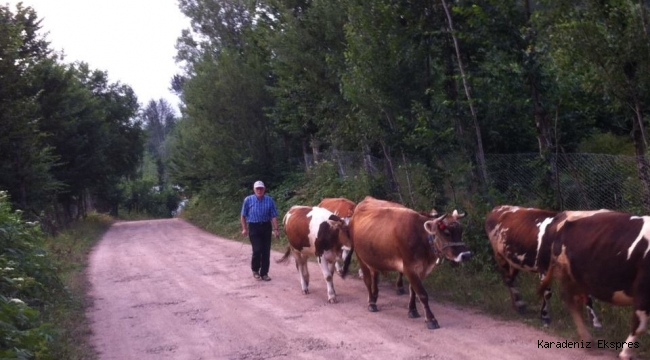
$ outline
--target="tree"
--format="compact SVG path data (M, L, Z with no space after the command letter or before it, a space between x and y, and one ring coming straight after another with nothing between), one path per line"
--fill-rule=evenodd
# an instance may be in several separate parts
M36 98L39 90L34 88L34 72L39 63L48 59L49 55L48 43L38 35L41 25L33 8L24 8L18 3L15 14L5 5L0 5L0 125L0 188L8 189L14 203L24 210L36 210L50 199L54 191L59 185L52 177L50 172L56 160L51 148L45 145L44 135L38 131L41 119Z
M158 174L158 184L162 187L167 181L167 175L164 165L168 158L168 152L166 147L167 139L170 133L174 128L176 124L176 117L172 107L164 98L157 101L151 100L142 112L141 116L144 127L147 134L147 149L156 162Z
M576 80L587 91L600 94L602 98L611 101L612 110L629 116L629 125L635 146L638 175L644 190L644 204L646 211L650 211L650 181L649 166L646 154L647 142L645 115L650 105L647 100L650 93L650 45L647 36L646 5L642 2L638 3L622 0L596 1L590 0L576 2L570 1L555 2L547 17L543 18L549 44L552 49L551 55L554 63L567 78Z

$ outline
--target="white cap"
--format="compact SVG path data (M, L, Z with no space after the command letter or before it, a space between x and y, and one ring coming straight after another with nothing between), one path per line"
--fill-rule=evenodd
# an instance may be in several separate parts
M254 184L253 188L255 189L256 188L265 188L265 186L263 182L261 181L256 181Z

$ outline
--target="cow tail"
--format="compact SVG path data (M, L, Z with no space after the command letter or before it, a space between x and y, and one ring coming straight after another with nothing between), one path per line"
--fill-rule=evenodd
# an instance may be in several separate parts
M348 272L351 261L352 256L354 251L354 248L352 248L344 260L344 265L341 274L340 273L341 278L345 278Z
M538 296L543 297L544 295L545 290L550 287L552 280L552 279L554 272L554 268L555 264L552 262L544 276L544 278L540 284L537 290L537 292Z
M279 259L276 260L276 263L281 263L286 262L291 252L291 248L289 247L287 247L287 249L283 256Z

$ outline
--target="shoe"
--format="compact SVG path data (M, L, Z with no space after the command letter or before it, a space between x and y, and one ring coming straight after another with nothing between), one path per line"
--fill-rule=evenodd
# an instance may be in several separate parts
M259 273L255 272L254 271L253 276L254 278L258 280L260 280L261 277L260 277Z
M271 278L267 275L265 275L261 277L261 280L266 281L271 281Z

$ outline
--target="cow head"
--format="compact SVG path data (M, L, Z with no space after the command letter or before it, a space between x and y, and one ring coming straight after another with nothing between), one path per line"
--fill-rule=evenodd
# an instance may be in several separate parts
M324 253L326 251L331 251L336 258L325 259L330 262L334 262L338 257L342 257L345 263L343 268L344 270L340 273L341 277L345 277L347 268L346 263L348 266L352 256L353 248L348 226L344 220L335 215L331 215L329 219L320 224L315 245L315 255L320 258Z
M429 241L434 251L439 257L443 256L450 260L457 262L463 262L471 259L471 253L462 241L462 234L463 230L462 226L457 220L467 215L465 214L460 214L456 210L449 216L446 214L432 220L424 222L424 229L429 235Z

